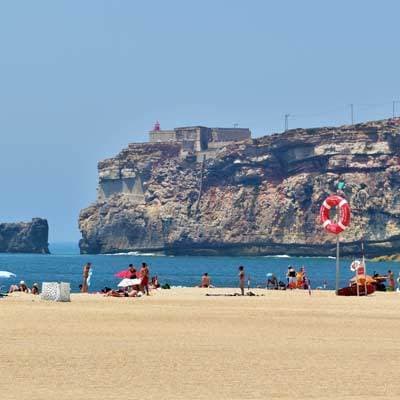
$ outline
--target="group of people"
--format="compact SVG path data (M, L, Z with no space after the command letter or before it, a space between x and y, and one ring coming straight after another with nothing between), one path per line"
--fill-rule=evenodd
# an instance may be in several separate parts
M244 266L239 266L238 271L238 278L239 288L241 292L240 294L243 295L245 294L245 284L246 278L245 273ZM200 285L197 287L204 288L210 288L214 287L211 282L211 278L206 271L202 276Z
M298 271L292 266L289 266L286 275L287 281L286 285L283 281L278 281L277 277L274 274L270 273L267 276L266 289L293 289L297 288L304 289L309 289L310 284L308 279L306 275L304 266L300 267ZM238 271L238 285L240 290L240 294L245 295L246 278L244 266L239 266ZM197 287L206 288L212 288L211 279L208 273L206 272L202 275L200 285ZM251 277L247 276L247 283L249 289L250 287L250 278Z
M372 278L374 279L375 283L376 290L381 291L395 291L396 289L396 280L397 282L397 290L400 291L400 271L397 279L395 279L395 277L394 272L389 269L386 275L381 275L375 271L374 272ZM386 281L386 286L385 284Z
M153 276L150 281L150 271L147 263L143 262L140 269L138 271L133 264L129 264L128 269L124 273L124 277L127 279L139 279L140 283L130 285L116 290L106 287L101 290L101 293L107 296L118 297L136 297L143 294L149 295L149 288L156 288L160 287L157 276ZM87 293L90 285L90 280L92 269L92 263L86 263L83 268L83 280L79 288L82 293Z
M306 275L304 266L300 267L296 272L295 266L289 265L286 274L286 283L278 280L274 273L267 274L269 275L267 282L267 288L270 289L310 289L310 281Z
M400 292L400 271L396 280L395 279L394 272L390 270L389 269L386 278L388 283L387 286L387 290L390 291L395 291L396 287L396 282L397 280L397 290L399 290Z
M18 292L29 293L34 295L38 295L39 293L39 287L38 283L34 283L30 289L25 282L26 281L21 280L18 285L13 284L13 285L10 286L8 293Z
M105 296L120 297L136 297L144 294L149 295L149 289L156 289L160 287L158 276L153 276L150 280L150 271L147 263L143 262L139 270L133 264L129 264L128 268L124 277L130 279L137 279L141 282L116 290L106 287L101 291ZM310 289L310 281L306 275L304 266L300 267L296 272L295 266L289 265L286 274L286 283L279 281L273 273L268 273L267 278L266 287L269 289ZM396 288L396 281L400 289L400 276L396 279L392 271L389 269L387 275L380 275L374 272L373 277L382 288L377 287L377 290L383 290L394 291ZM24 281L20 281L18 285L11 285L9 289L8 293L19 292L30 293L35 295L39 295L39 285L35 282L30 289ZM92 264L89 262L83 266L83 280L79 288L82 293L87 293L90 285L90 279L92 271ZM241 296L245 294L246 277L244 266L238 266L238 284ZM205 288L212 288L213 286L208 271L201 276L201 281L198 287ZM250 287L250 278L247 276L248 287ZM388 286L382 284L386 280Z
M287 288L290 289L308 289L309 287L309 281L307 277L306 278L305 270L304 266L300 267L298 271L297 272L293 265L289 265L286 275L287 281Z

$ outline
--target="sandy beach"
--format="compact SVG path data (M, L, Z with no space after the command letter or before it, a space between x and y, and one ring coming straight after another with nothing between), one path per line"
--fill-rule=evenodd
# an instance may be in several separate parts
M3 399L53 398L58 399L115 399L119 398L182 399L350 399L400 398L398 375L400 368L400 293L378 293L367 298L350 298L336 297L333 292L314 292L310 297L306 291L280 292L258 290L259 297L206 297L205 293L233 293L234 289L195 289L179 288L154 292L147 298L106 298L99 295L73 295L70 303L45 302L36 297L19 293L0 301L1 338L0 343L0 392Z

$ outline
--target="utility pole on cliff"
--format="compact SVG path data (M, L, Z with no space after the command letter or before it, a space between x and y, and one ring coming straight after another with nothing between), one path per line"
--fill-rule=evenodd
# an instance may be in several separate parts
M285 114L285 133L288 129L288 121L290 114Z
M353 126L354 122L354 105L352 104L350 104L351 114L351 123Z
M392 117L395 118L396 116L396 104L399 103L400 103L399 101L393 101L392 104Z

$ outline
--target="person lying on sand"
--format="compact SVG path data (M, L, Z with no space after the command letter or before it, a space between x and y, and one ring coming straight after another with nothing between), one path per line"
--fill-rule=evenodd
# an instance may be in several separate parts
M110 297L139 297L138 294L139 293L137 290L133 289L129 291L121 291L111 290L105 294L105 296Z

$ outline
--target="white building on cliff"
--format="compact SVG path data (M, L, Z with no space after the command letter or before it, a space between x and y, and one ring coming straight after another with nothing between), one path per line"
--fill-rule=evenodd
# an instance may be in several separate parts
M149 133L149 139L150 143L159 143L174 142L182 144L182 155L195 154L199 160L206 156L206 159L212 157L218 149L235 142L244 141L251 139L251 131L247 128L211 128L200 126L179 127L172 130L161 130L158 121Z

